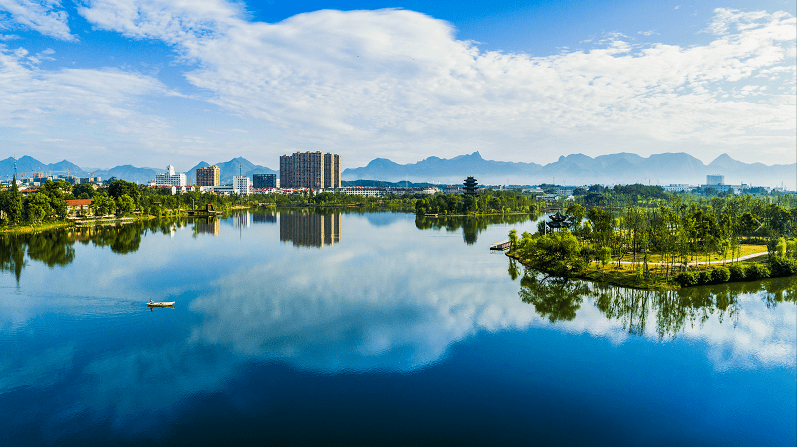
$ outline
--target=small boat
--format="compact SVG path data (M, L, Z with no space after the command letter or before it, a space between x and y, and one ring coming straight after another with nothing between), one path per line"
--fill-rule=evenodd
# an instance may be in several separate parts
M150 307L171 307L173 306L175 302L150 302L146 304Z

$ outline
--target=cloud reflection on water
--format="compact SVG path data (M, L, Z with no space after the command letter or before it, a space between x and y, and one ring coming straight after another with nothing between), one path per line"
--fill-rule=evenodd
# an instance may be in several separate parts
M345 370L364 371L375 369L410 371L443 360L448 347L481 331L522 330L532 327L545 327L572 333L584 333L607 338L618 345L630 337L627 325L618 318L607 318L589 297L582 302L573 320L551 324L537 313L535 307L518 299L518 282L509 282L504 261L473 250L462 251L445 238L420 237L402 225L385 225L373 231L381 233L370 238L346 238L346 246L320 250L293 250L259 264L218 277L191 305L191 310L205 316L204 321L192 329L191 340L228 346L249 358L279 359L303 368L331 373ZM716 369L778 365L795 367L795 305L785 302L769 310L761 293L741 293L738 304L742 310L734 322L715 308L699 310L707 313L705 322L689 318L664 338L675 336L704 341ZM641 334L652 341L658 340L656 310L650 302L648 329ZM347 215L348 226L364 223ZM778 328L761 332L762 327Z

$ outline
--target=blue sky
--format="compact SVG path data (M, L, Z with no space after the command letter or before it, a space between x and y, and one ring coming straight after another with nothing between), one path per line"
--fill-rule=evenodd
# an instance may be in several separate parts
M743 162L794 163L797 156L797 93L795 82L797 27L794 1L526 2L331 1L121 0L0 0L0 146L4 157L30 155L46 163L67 159L81 166L107 168L121 164L160 167L170 164L183 171L202 160L215 164L239 156L275 169L281 154L307 150L341 153L344 167L358 167L379 156L407 164L433 155L448 158L478 150L486 159L548 163L573 152L582 154L688 152L707 163L724 152Z

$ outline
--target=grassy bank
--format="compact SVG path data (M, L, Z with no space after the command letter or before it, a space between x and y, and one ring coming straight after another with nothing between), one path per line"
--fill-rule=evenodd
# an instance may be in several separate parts
M33 233L43 231L70 227L74 225L74 222L64 221L60 222L50 222L39 224L31 224L7 226L0 227L0 233L7 234L18 234Z
M53 222L47 222L39 224L30 224L7 226L0 227L0 234L20 234L33 233L77 226L103 225L110 224L155 219L157 216L147 215L131 215L122 217L101 217L97 218L75 219Z

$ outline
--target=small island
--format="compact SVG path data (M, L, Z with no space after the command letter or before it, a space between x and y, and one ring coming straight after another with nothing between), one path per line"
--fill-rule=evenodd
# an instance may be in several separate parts
M577 202L570 205L563 214L557 212L540 221L534 235L526 232L519 236L515 230L510 231L508 256L525 267L527 276L539 281L580 279L632 288L658 290L796 275L797 271L797 242L794 238L795 212L764 200L742 196L714 197L709 200L684 204L676 195L667 202L661 200L653 206L642 206L628 202L622 207L593 207L588 210Z

